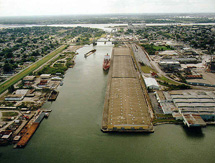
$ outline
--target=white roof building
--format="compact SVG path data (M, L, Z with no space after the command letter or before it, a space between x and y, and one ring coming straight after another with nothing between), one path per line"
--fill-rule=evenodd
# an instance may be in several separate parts
M26 95L29 90L30 89L19 89L17 90L16 90L15 94L18 95Z
M160 51L159 54L161 56L175 56L179 54L175 51L173 50L167 50L165 51Z
M52 77L51 80L54 81L61 81L63 79L57 76L56 77Z
M151 89L155 89L159 90L159 86L157 82L154 78L145 78L144 80L147 88Z
M40 77L42 79L49 79L51 76L51 74L41 74Z

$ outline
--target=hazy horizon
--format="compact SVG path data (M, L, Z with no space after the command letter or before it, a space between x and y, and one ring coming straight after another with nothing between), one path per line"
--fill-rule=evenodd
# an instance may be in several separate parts
M169 14L173 13L180 14L208 13L215 13L215 1L211 0L203 0L205 1L199 0L103 0L105 1L95 0L88 1L82 0L63 0L59 1L45 0L0 0L0 17L21 16L60 16L91 15L97 15L102 14L100 15L123 14Z

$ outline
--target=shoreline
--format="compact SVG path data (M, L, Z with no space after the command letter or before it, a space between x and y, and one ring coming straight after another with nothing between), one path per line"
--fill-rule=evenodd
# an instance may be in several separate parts
M19 125L16 130L10 132L12 133L10 137L9 135L9 138L4 140L5 141L0 141L0 146L5 145L15 144L22 140L23 141L21 138L28 133L28 131L32 129L31 127L34 123L34 121L37 116L39 112L51 112L46 110L45 110L41 107L47 102L51 102L55 101L57 97L52 101L48 101L50 95L53 91L54 90L58 88L60 84L60 81L54 81L54 83L56 83L55 89L47 88L43 89L34 89L34 92L40 92L39 101L39 103L35 103L34 102L33 107L36 107L36 109L26 108L27 110L31 110L29 111L23 112L23 111L19 109L17 110L17 107L19 106L16 106L16 111L17 111L20 113L16 118L16 120L20 119L21 118L22 119ZM67 66L67 69L65 69L64 74L65 74L68 69L75 66L75 60L77 53L74 53L79 49L83 47L84 46L78 46L74 45L76 46L69 46L61 52L67 51L67 54L70 49L70 52L73 57L68 61L66 62L68 63L72 62L73 63L72 66ZM5 129L14 124L14 120L10 121L2 128L1 129L0 133L5 133L4 135L9 131ZM57 57L55 57L53 58L43 65L42 69L46 67L51 68L51 67L53 60L55 60L54 62L58 61L60 59ZM1 95L2 99L8 92L3 92ZM41 79L35 76L36 79L35 82L40 80ZM5 110L8 112L14 112L14 110ZM63 57L66 58L71 54L68 54ZM17 137L18 135L19 139L19 141L15 140ZM40 66L38 71L37 69L37 74L39 70L40 71L41 71ZM30 112L30 114L25 114L28 112ZM30 137L31 137L34 135L32 134ZM60 53L56 54L59 55L60 55ZM51 79L49 79L50 81L51 83ZM31 139L29 138L28 138L29 140ZM32 99L33 101L33 96ZM25 101L20 101L23 102Z

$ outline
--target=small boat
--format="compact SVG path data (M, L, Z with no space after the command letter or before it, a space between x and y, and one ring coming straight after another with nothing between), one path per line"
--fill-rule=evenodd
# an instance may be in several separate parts
M63 84L62 80L60 83L60 86L64 85Z
M44 110L44 112L52 112L51 108L50 110Z
M105 71L109 70L110 66L110 54L109 56L107 52L107 55L104 56L103 67L104 72Z
M49 117L49 113L46 112L44 116L46 118L48 118Z

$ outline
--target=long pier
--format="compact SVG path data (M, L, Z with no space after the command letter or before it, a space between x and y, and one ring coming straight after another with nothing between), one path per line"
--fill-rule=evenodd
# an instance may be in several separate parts
M109 72L108 82L105 100L104 107L102 125L102 131L105 132L153 132L153 126L151 122L151 118L148 109L147 99L145 98L143 89L141 86L135 66L132 60L132 57L129 48L122 47L118 48L114 48L111 59L111 66Z

